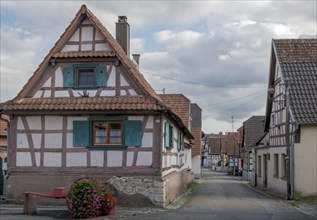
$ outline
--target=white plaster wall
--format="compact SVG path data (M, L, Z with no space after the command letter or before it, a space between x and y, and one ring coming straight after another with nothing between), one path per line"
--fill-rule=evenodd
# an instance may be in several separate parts
M40 130L41 128L41 117L39 116L27 116L26 119L28 123L30 130L36 130L36 129Z
M66 156L66 166L69 167L88 166L87 165L87 155L88 154L79 152L77 153L67 153Z
M149 116L148 119L147 123L145 128L152 129L154 124L153 125L153 121L154 117L153 116Z
M62 129L63 117L59 116L45 116L45 126L46 130L60 130Z
M152 147L153 145L153 133L145 133L143 134L142 143L142 147Z
M24 133L18 133L17 136L17 148L29 148L28 140L26 134Z
M55 91L55 97L69 97L69 95L68 91Z
M31 156L29 152L17 152L16 159L16 165L19 166L32 166Z
M129 85L124 76L122 75L120 75L121 86L129 86Z
M51 97L51 90L47 90L43 91L44 93L43 92L43 97Z
M62 146L62 133L48 133L50 134L45 134L45 148L61 148Z
M73 51L78 51L79 49L79 45L65 45L63 49L62 48L62 52Z
M112 68L111 73L110 71L110 76L108 77L107 86L115 86L116 76L116 70L115 69L117 68Z
M317 159L316 161L317 153L317 125L312 126L308 126L302 125L301 128L301 134L300 143L295 145L294 149L295 163L295 195L303 196L316 195L317 193Z
M112 51L111 47L106 43L96 43L95 46L95 51Z
M33 97L34 98L40 98L42 94L42 91L40 90L38 91L37 91Z
M123 96L127 95L126 91L122 89L121 91L120 89L120 95Z
M82 44L81 47L81 51L92 51L92 44Z
M133 152L127 152L127 164L125 165L129 166L132 166L134 154Z
M78 28L70 39L70 41L77 41L78 43L79 39L79 30Z
M104 90L101 92L101 96L115 96L115 90Z
M104 38L102 34L97 30L95 32L95 40L104 40Z
M84 41L92 41L93 39L93 27L82 27L82 36L81 40Z
M136 90L130 89L129 89L130 94L132 95L136 95L138 94L134 91Z
M201 178L201 156L199 155L195 156L193 156L192 159L192 170L194 174L195 177L197 178Z
M122 166L122 151L108 151L107 154L107 166L110 167L117 167Z
M31 134L34 146L34 148L38 148L37 149L41 148L41 142L42 136L43 135L34 133L32 134Z
M91 166L103 167L104 157L104 151L90 151L91 159Z
M274 148L269 148L270 158L270 160L268 160L268 172L267 179L268 177L267 184L268 182L267 187L282 194L286 194L287 188L287 181L281 179L281 168L280 166L279 168L279 177L277 178L273 176L274 174L274 154L278 154L279 156L279 167L280 165L281 163L281 154L285 154L286 152L286 147L276 147Z
M17 129L24 129L23 123L21 117L18 117L17 124Z
M69 133L67 134L67 138L66 142L67 148L73 148L73 133Z
M261 173L259 176L258 171L257 169L257 185L264 187L264 178L265 174L264 161L264 155L265 155L269 152L268 148L260 148L258 149L257 150L257 157L260 156L261 156Z
M63 87L63 73L61 67L58 67L55 71L55 87ZM55 95L56 93L58 91L55 91Z
M43 157L44 162L44 166L47 167L61 167L61 153L49 152L44 152L44 159Z
M43 85L42 87L51 87L51 76Z
M148 166L152 165L152 152L138 152L137 164L135 165L140 166Z

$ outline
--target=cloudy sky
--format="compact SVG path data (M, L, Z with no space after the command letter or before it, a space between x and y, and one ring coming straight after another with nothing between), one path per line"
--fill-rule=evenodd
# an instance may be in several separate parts
M161 94L163 89L168 93L182 93L191 99L192 103L196 103L203 109L203 129L205 133L224 131L231 131L231 116L234 116L234 130L241 126L243 121L254 115L264 115L271 43L272 38L309 38L316 37L317 29L317 0L281 1L215 1L211 0L201 1L83 1L7 1L1 0L1 98L1 102L14 98L69 24L82 4L86 4L89 9L95 14L111 33L115 37L115 24L118 15L126 15L131 28L131 53L141 53L140 70L156 91Z

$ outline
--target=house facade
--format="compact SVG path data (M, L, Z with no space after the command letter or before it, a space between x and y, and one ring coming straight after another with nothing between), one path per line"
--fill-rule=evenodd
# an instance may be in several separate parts
M15 98L0 105L0 114L10 115L8 150L9 158L7 184L7 198L20 202L25 191L32 191L50 194L54 187L65 186L69 188L76 179L87 176L101 178L113 184L119 193L118 202L135 205L135 197L143 199L145 203L164 206L186 190L193 179L191 158L192 136L186 122L165 103L155 92L129 57L129 42L130 27L125 16L120 16L116 25L116 40L87 7L83 5L60 38L23 88Z
M247 180L253 180L254 178L254 163L255 159L254 148L256 145L257 140L263 135L264 131L264 126L265 116L253 116L246 120L243 124L243 128L242 135L243 133L242 143L243 159L242 174L244 179Z
M267 134L259 143L256 149L257 161L257 185L263 186L280 193L286 196L290 199L313 195L317 194L317 107L317 39L273 39L272 43L268 91L266 110L265 129Z
M7 125L9 122L9 118L5 116L2 116L0 119L0 196L4 196L5 194L5 187L4 189L5 183L5 177L7 173L7 130Z

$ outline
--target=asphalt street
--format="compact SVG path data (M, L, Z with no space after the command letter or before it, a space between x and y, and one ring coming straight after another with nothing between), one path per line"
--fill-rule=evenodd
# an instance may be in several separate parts
M283 201L263 195L253 190L249 187L247 182L240 177L228 176L226 173L212 172L205 170L203 173L203 178L200 185L196 191L194 191L188 202L184 204L180 209L140 216L136 216L129 219L169 219L173 220L178 219L194 219L213 220L211 219L232 220L244 220L248 219L257 220L272 220L291 219L302 220L317 219L301 212Z
M214 219L219 220L274 220L290 219L297 220L312 220L317 218L311 215L307 215L298 209L290 205L284 200L273 197L267 196L255 190L249 186L247 181L245 181L240 177L229 176L225 173L215 172L208 169L204 169L203 176L197 189L191 193L188 200L179 208L175 208L180 204L174 204L173 209L149 208L140 208L116 207L115 213L109 216L102 217L98 217L97 220L106 219L118 220L125 219L129 219L133 220L137 219L146 220L156 219L175 220L179 219L184 220L188 219L195 220L203 219L204 220L210 220ZM65 206L38 206L38 213L34 216L23 215L22 205L14 204L8 204L2 201L0 204L0 220L40 219L42 220L51 219L68 219L69 215ZM315 215L317 210L313 208Z

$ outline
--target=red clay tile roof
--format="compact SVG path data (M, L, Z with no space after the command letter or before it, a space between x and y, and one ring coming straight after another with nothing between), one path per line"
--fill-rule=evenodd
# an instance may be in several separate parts
M163 101L165 103L169 106L170 106L173 111L179 116L187 127L189 127L190 107L190 101L188 98L181 94L159 94L159 96Z
M52 55L52 57L57 58L78 58L87 57L91 58L102 57L114 57L116 56L114 52L112 51L79 51L81 52L75 51L72 51L68 52L57 52Z
M163 110L162 106L158 104L153 99L140 96L115 96L111 97L76 97L68 98L70 97L48 98L25 98L18 101L9 101L0 104L0 107L4 112L9 111L32 111L36 110L45 111L74 111L78 110L85 111L92 110L96 111L103 110Z

